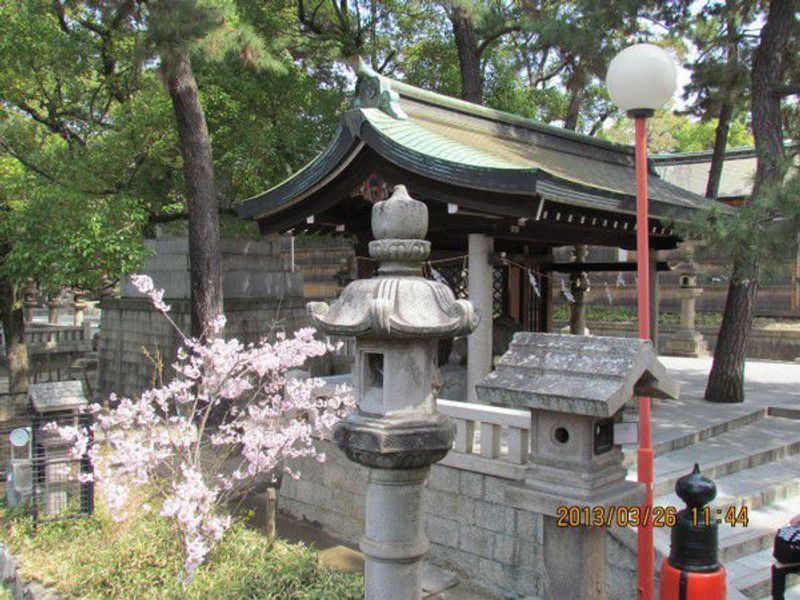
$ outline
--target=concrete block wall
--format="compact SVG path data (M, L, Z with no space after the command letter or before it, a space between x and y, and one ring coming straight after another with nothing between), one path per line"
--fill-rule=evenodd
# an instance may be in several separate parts
M225 335L249 343L278 331L290 332L308 324L303 296L303 283L301 274L292 271L289 259L282 251L282 238L266 239L221 239L221 262L224 309L227 319ZM145 350L153 357L159 357L164 366L164 382L173 376L171 366L181 338L165 317L153 309L127 279L122 286L122 298L103 300L98 345L98 399L103 400L112 392L126 396L134 396L153 383L156 367L145 354ZM141 273L151 275L156 287L165 289L165 300L171 307L170 316L183 332L190 332L190 296L188 237L160 237L147 243L154 253Z
M103 299L100 335L98 339L98 399L103 400L112 392L122 396L134 396L152 384L155 371L153 363L144 354L145 349L153 358L160 355L164 368L165 381L172 377L171 365L174 361L180 338L170 323L145 300L137 298ZM300 298L290 298L281 300L235 299L225 300L226 336L234 337L245 343L254 342L271 331L292 331L307 324L304 301ZM187 300L166 300L171 307L170 316L183 331L188 333L190 329L190 306Z
M544 588L543 564L541 559L542 539L542 515L505 506L504 489L510 480L490 474L479 473L450 466L434 465L427 483L424 508L427 534L430 542L429 558L433 563L457 572L471 583L495 595L513 598L542 595ZM278 507L293 516L317 523L330 534L356 544L363 533L367 469L349 461L339 449L329 441L321 441L318 447L327 456L324 464L307 458L292 465L301 475L297 480L284 476L281 484Z

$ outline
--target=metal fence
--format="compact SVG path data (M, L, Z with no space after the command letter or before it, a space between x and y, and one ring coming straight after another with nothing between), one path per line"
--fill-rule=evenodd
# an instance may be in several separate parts
M15 423L14 429L27 430L28 436L27 443L21 444L26 436L18 434L15 445L11 443L11 427L5 426L0 432L2 436L4 474L6 496L10 505L27 507L35 522L56 520L91 514L94 510L94 483L86 478L92 470L88 452L78 458L72 455L69 445L54 431L47 429L46 425L53 422L60 426L90 427L92 418L90 414L67 414L34 415L28 423Z

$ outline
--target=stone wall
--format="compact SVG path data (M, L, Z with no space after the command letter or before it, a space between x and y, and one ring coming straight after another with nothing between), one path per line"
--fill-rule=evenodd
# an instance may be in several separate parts
M747 351L747 358L773 360L792 361L800 357L800 331L760 329L752 329ZM592 335L636 337L636 323L590 322L588 326ZM677 325L659 325L659 351L664 353L669 335L677 330ZM700 327L696 329L704 336L712 352L716 344L719 329L711 327ZM556 331L565 326L566 322L561 321L554 324Z
M225 334L247 343L278 331L291 332L307 323L301 274L292 272L288 257L283 255L281 238L259 240L237 239L221 239L224 309L227 319ZM98 398L104 399L112 392L126 396L134 396L152 384L156 370L153 359L163 362L165 381L172 376L171 367L179 341L179 335L165 317L154 310L127 280L122 287L122 298L103 299L98 347ZM165 300L171 307L170 316L184 333L190 331L190 293L188 239L184 237L166 238L147 241L154 252L142 272L153 277L156 288L165 288Z
M112 392L126 396L135 395L152 384L156 370L153 362L148 356L161 359L167 381L173 374L171 367L180 339L170 323L145 300L137 297L102 300L101 334L98 340L99 373L97 386L99 398L104 399ZM272 300L231 299L225 301L225 312L227 319L225 330L226 336L234 337L246 343L256 341L271 330L292 331L306 324L305 304L301 297L282 301ZM190 308L188 300L166 300L171 307L170 316L185 333L190 330Z
M482 461L484 472L465 468L467 462L452 451L441 464L433 466L427 483L424 507L426 530L430 543L429 561L455 572L470 583L500 597L513 598L543 595L547 581L542 559L543 529L542 515L506 506L505 487L522 476L522 468L503 461ZM279 509L295 517L315 523L331 534L355 545L363 533L367 469L349 461L330 441L318 442L326 457L325 464L307 458L292 465L302 475L296 480L285 476L281 484L278 505ZM607 536L609 598L624 600L636 599L636 558L623 531L621 535ZM476 457L475 466L482 460Z

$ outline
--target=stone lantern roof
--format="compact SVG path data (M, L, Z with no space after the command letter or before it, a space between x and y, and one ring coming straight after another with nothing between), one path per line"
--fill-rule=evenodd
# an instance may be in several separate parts
M672 267L672 271L676 272L681 275L697 275L698 271L696 263L689 257Z
M28 392L28 397L34 411L39 414L46 414L64 411L73 411L87 406L88 402L83 385L79 380L30 384Z
M659 361L650 341L628 338L520 332L515 335L508 351L503 356L495 371L489 374L477 387L479 400L485 403L599 417L611 417L634 395L676 399L680 386L668 375L665 367Z
M353 281L345 288L338 299L331 305L321 302L308 303L308 309L315 326L329 334L373 339L430 338L452 337L467 334L474 330L479 318L469 301L456 300L451 289L445 284L422 277L422 263L430 254L430 242L424 240L428 227L428 212L425 204L411 198L404 185L398 185L389 199L375 204L372 211L372 229L375 240L369 243L369 255L380 263L377 277Z

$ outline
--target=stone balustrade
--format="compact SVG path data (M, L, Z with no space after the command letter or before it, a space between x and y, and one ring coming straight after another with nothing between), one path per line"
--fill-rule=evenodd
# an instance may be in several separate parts
M87 324L79 326L71 326L31 323L27 325L25 333L25 338L30 347L35 348L36 346L45 347L60 346L67 342L87 342L91 350L91 335Z
M495 466L489 467L484 461L500 461L516 466L523 465L527 462L530 449L530 435L531 419L529 411L464 402L439 399L437 403L438 410L456 422L456 437L453 450L449 456L460 454L480 460L457 459L458 465L450 465L465 468L466 461L472 464L471 470L482 470L481 466L495 470ZM448 464L446 458L442 464Z

